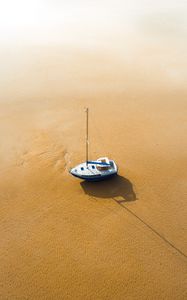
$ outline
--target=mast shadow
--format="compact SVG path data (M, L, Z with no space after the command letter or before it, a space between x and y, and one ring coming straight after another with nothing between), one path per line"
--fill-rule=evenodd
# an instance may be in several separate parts
M133 201L137 200L136 195L133 188L133 184L126 178L119 175L116 175L116 176L112 178L105 181L96 182L92 182L84 181L80 183L81 186L85 193L85 194L98 198L111 198L115 199L117 197L121 198L119 199L121 200L114 200L121 204L124 202Z

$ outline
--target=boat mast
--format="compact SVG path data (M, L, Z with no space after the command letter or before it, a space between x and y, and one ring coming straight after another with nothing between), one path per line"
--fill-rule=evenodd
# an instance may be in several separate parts
M88 135L88 116L89 110L90 109L86 108L86 165L88 165L88 148L89 144Z

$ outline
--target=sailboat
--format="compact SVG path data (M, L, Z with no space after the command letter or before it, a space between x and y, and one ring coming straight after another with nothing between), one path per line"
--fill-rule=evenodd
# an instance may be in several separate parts
M117 174L118 170L116 163L112 160L107 157L103 157L99 158L96 160L89 160L88 154L89 152L89 133L88 129L89 121L89 110L90 109L86 108L86 157L86 161L78 165L71 169L70 170L70 174L81 179L88 181L99 181L107 179Z

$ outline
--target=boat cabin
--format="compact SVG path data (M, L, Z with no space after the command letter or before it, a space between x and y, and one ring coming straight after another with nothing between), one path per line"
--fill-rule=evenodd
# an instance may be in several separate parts
M102 158L97 159L97 162L102 163L100 166L98 163L97 167L97 170L101 171L105 171L110 169L112 167L110 162L108 158L106 157Z

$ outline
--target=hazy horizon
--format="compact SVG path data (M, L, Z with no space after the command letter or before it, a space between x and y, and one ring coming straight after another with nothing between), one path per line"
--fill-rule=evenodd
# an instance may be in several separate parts
M141 76L149 87L156 86L155 88L166 86L172 90L186 91L187 69L187 6L185 1L134 1L65 1L9 1L1 4L0 17L0 61L1 65L0 76L0 83L2 90L6 89L8 83L12 81L16 74L25 74L24 79L30 76L29 73L36 61L40 62L40 70L45 68L49 61L49 72L54 73L52 65L57 65L57 59L65 61L68 55L72 57L71 61L76 64L79 60L84 64L83 55L88 63L98 65L97 70L98 76L103 68L113 77L113 68L120 83L121 73L129 74L129 80L124 84L128 86L129 81L141 84L139 79ZM62 61L58 73L65 77ZM40 82L41 76L36 73L35 79ZM94 74L96 70L91 67L89 72ZM65 68L71 69L70 65Z
M0 44L3 45L14 43L18 45L36 45L57 44L82 45L82 47L92 47L98 44L104 45L105 41L112 45L112 41L118 41L120 46L123 46L123 39L127 34L130 39L132 43L131 37L139 36L139 38L165 39L175 39L179 40L185 38L187 31L187 6L185 1L140 1L136 0L132 1L125 1L119 0L105 1L49 1L35 0L31 2L22 0L12 1L14 0L1 3L0 20ZM183 40L184 45L187 42Z

